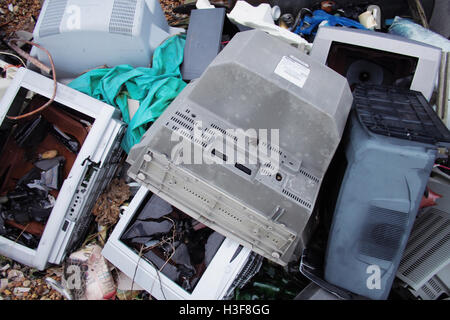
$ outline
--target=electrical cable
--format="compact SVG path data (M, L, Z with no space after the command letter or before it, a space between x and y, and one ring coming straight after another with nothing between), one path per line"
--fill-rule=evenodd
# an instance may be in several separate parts
M443 168L447 170L450 170L450 168L442 165L437 164L433 167L438 167Z
M52 96L45 104L38 108L32 111L22 115L18 116L7 116L8 119L13 120L18 120L23 119L38 113L42 111L46 108L53 102L56 95L57 88L57 84L55 68L53 60L51 54L44 48L38 44L33 42L19 39L11 39L8 44L14 50L20 55L45 72L50 73L50 69L45 65L38 60L32 57L27 53L18 47L18 46L11 43L12 42L20 41L36 47L40 49L46 53L49 59L51 66L51 71L53 79L54 84L54 88Z
M26 69L26 65L23 59L19 57L19 56L12 53L1 51L0 52L1 55L5 55L12 56L19 60Z

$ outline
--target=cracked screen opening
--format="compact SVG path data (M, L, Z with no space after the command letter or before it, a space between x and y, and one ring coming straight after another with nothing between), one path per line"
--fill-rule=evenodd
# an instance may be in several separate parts
M155 268L188 292L192 293L201 277L221 245L225 237L192 218L155 195L150 194L146 197L132 220L123 233L121 240Z
M38 114L16 121L5 118L0 128L0 235L32 249L36 249L56 201L63 182L69 174L74 162L94 120L74 110L54 101L51 105ZM21 87L15 97L8 110L9 115L23 114L38 108L48 101L47 98L25 88Z

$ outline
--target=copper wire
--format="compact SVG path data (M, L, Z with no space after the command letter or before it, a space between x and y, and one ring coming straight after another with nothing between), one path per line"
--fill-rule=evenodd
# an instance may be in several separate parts
M56 95L57 89L57 83L54 63L51 54L44 48L38 44L33 42L19 39L11 39L8 44L11 48L15 50L18 54L29 61L37 67L45 72L50 73L51 70L54 84L54 88L52 96L49 101L48 101L43 105L37 109L22 115L16 116L7 116L8 119L13 120L18 120L23 119L38 113L42 111L46 108L53 102ZM40 49L46 53L49 59L51 65L51 69L47 66L35 58L32 57L26 52L20 49L17 45L10 43L14 41L20 41L36 47Z

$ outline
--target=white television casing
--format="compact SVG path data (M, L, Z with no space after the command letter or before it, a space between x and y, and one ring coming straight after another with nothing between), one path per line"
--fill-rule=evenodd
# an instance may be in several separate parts
M326 64L331 46L334 42L338 43L352 45L363 48L368 48L397 54L417 58L418 62L410 88L411 90L420 91L424 95L427 100L430 100L438 77L441 58L441 49L433 46L404 38L399 36L366 30L355 29L343 27L320 27L314 40L313 46L310 55L319 62Z
M154 297L159 300L167 299L168 300L219 300L224 298L228 293L235 279L244 267L250 255L251 251L247 248L241 246L236 242L228 238L225 238L215 255L197 283L192 293L187 292L180 286L164 275L164 269L161 272L156 269L135 251L120 240L127 227L146 197L150 192L146 187L141 187L134 197L117 224L104 247L102 255L137 284L148 292ZM156 195L167 201L161 194Z
M55 64L58 80L74 78L89 69L105 65L112 67L122 64L129 64L135 67L148 67L151 61L153 51L167 38L172 34L179 32L180 28L173 28L169 27L158 0L46 0L43 5L33 33L34 41L48 50L51 54ZM43 51L33 48L31 55L36 57L49 66L48 57Z
M110 181L117 167L118 160L123 152L119 145L125 129L124 123L119 120L120 112L113 107L66 86L58 84L55 101L69 108L95 119L87 137L80 149L68 176L63 183L37 248L33 249L0 236L0 254L26 265L42 270L50 263L60 264L67 254L69 249L79 240L91 217L91 209L100 193ZM54 86L53 81L35 72L26 69L20 68L0 102L0 121L3 122L8 111L20 88L25 88L49 99L52 95ZM90 178L86 179L89 171Z

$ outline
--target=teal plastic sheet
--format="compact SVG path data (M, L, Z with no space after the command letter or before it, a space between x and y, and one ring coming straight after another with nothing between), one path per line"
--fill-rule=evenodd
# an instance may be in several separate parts
M121 145L127 154L132 146L139 142L151 123L155 121L187 84L181 78L180 66L183 60L183 53L185 42L185 35L178 35L169 38L154 51L152 68L139 67L135 68L129 65L119 65L112 68L91 70L71 82L69 86L115 107L120 109L124 122L129 124ZM132 119L129 117L128 99L138 100L140 105Z

